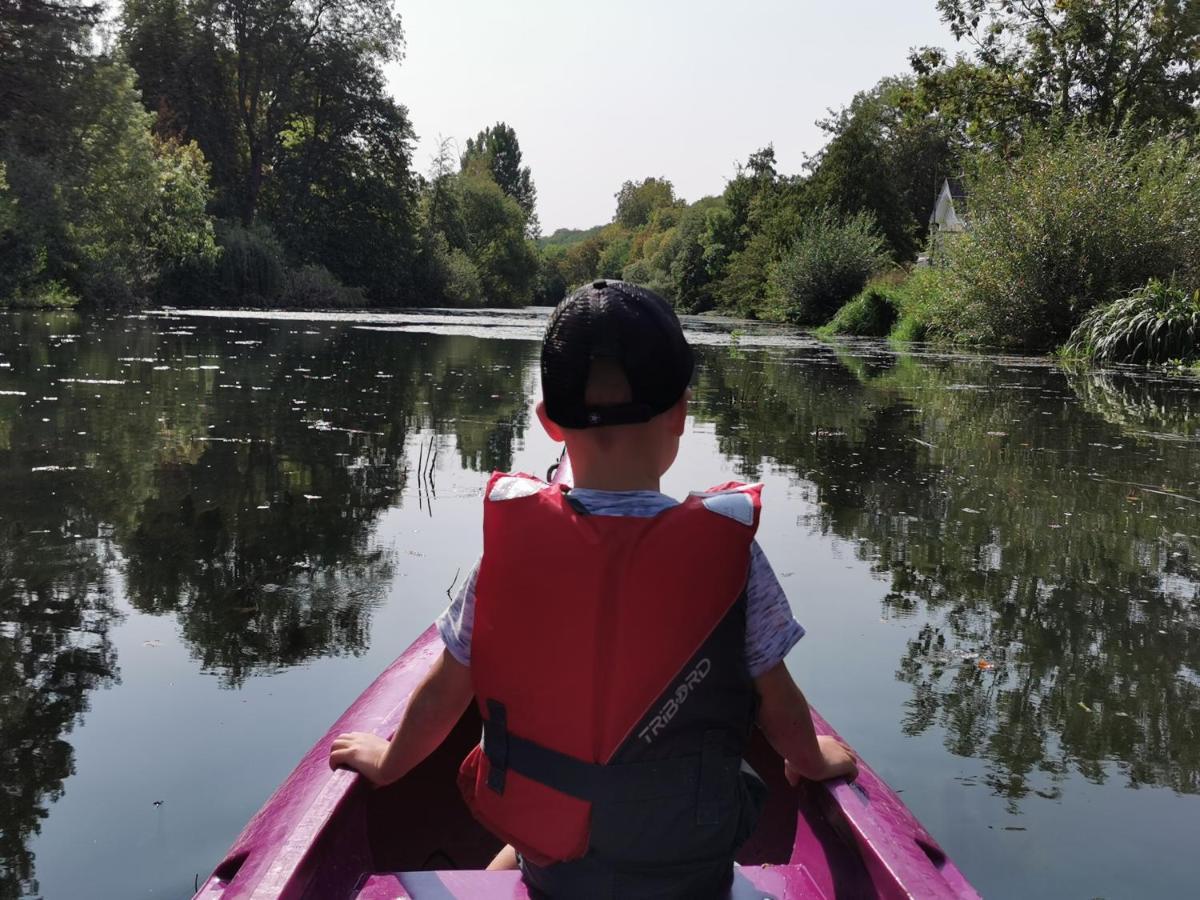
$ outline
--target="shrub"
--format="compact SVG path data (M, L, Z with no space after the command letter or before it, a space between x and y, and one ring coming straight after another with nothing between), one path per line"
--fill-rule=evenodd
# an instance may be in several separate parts
M929 336L930 325L937 317L939 311L951 303L952 280L944 268L920 267L913 269L908 277L892 289L892 296L898 308L899 317L889 335L890 339L907 342L923 341Z
M887 261L883 241L870 214L860 213L845 219L828 208L810 214L802 223L799 234L791 246L769 272L767 313L770 317L802 325L816 325L824 323L846 302L863 289L871 275Z
M218 289L227 302L256 304L275 299L284 291L286 274L283 248L266 225L257 224L247 227L234 223L224 222L218 229L218 241L221 251L216 270Z
M823 335L851 335L869 337L884 337L891 331L899 316L894 289L883 284L871 284L846 304L842 306L830 321L819 330Z
M1066 355L1078 355L1098 363L1163 363L1176 360L1190 361L1200 359L1200 291L1189 291L1157 281L1152 281L1129 296L1093 310L1073 332L1063 351Z
M1 304L16 309L72 308L79 303L80 299L62 280L51 280L46 282L42 282L22 292L13 295Z
M442 233L435 233L427 237L421 257L423 273L421 278L429 305L466 306L479 306L483 301L483 289L479 269L464 250L457 248L451 249Z
M306 308L321 308L363 306L365 302L361 289L345 287L330 271L319 265L306 265L296 269L288 270L285 275L285 286L282 297L283 305Z
M483 292L479 271L466 253L460 249L453 249L447 259L445 290L445 300L453 306L480 306L483 301Z
M1112 301L1154 278L1169 278L1173 273L1195 271L1200 254L1200 226L1193 212L1200 203L1200 162L1186 142L1164 138L1138 148L1120 137L1098 136L1080 128L1061 134L1032 137L1016 162L985 162L970 188L970 230L948 245L948 261L954 287L931 311L934 329L963 340L991 345L1036 348L1060 344L1091 308Z

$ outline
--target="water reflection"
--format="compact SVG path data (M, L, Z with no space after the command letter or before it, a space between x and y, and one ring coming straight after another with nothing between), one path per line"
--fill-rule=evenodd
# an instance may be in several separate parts
M436 521L438 455L457 453L459 466L480 471L508 468L529 424L526 399L535 384L530 343L541 327L535 315L478 322L244 318L160 317L81 321L72 316L22 314L0 319L0 799L0 899L38 892L28 844L74 766L68 734L87 711L91 691L117 682L120 668L108 635L119 620L118 590L136 610L173 618L199 667L233 688L249 677L328 655L361 653L368 646L372 614L391 577L393 558L371 540L381 513L414 497ZM881 578L881 611L915 626L893 671L912 692L900 715L904 732L942 734L949 752L985 761L987 785L1017 808L1035 794L1055 798L1072 775L1200 793L1200 440L1200 383L1119 373L1064 373L1038 361L902 355L868 344L829 349L774 333L719 347L726 338L709 322L700 337L695 413L714 428L719 450L750 478L769 465L786 471L812 502L808 527L853 545Z
M115 653L107 635L117 616L94 541L59 534L60 529L87 528L77 519L55 521L29 507L25 518L0 517L0 899L38 893L28 844L51 805L61 794L63 782L73 771L73 752L65 737L88 708L90 691L118 680Z
M106 635L116 620L110 585L118 572L130 604L143 612L174 615L199 666L233 687L249 676L329 654L361 653L368 644L371 613L391 578L391 556L369 542L379 513L397 504L418 460L452 436L463 465L474 468L508 467L526 424L527 345L450 336L386 334L342 325L158 318L81 321L72 315L7 316L0 338L0 747L4 757L0 788L0 897L37 893L27 842L73 769L73 752L64 737L87 709L89 692L117 680L117 660Z
M752 477L767 458L809 483L818 509L811 526L851 542L890 585L881 602L887 616L919 616L923 625L901 660L895 677L913 686L902 727L912 735L939 725L951 753L985 759L991 788L1015 804L1032 792L1054 797L1069 771L1101 783L1117 770L1129 785L1157 784L1183 792L1200 791L1200 613L1198 449L1194 434L1200 403L1193 382L1156 383L1140 394L1138 383L1105 375L1071 376L1038 364L1000 364L978 359L924 359L842 349L801 361L787 354L709 352L697 396L702 416L713 421L723 449Z

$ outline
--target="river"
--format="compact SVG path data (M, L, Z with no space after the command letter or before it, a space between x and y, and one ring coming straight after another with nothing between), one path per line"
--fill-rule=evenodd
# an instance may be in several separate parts
M185 898L316 737L445 605L479 552L481 485L492 468L543 472L556 453L531 412L538 388L537 346L545 310L371 314L195 314L171 311L88 319L69 313L0 314L0 897ZM688 434L663 489L675 495L737 477L766 483L760 540L808 633L788 659L808 697L900 794L986 897L1133 897L1194 895L1200 812L1200 379L1128 371L1068 372L1043 359L895 350L880 342L821 343L790 330L711 320L687 321L700 361Z

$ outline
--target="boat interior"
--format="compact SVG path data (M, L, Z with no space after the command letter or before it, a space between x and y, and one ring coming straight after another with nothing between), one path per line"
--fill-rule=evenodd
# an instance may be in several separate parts
M455 785L459 764L479 739L481 722L473 704L438 751L399 783L380 789L357 786L364 793L365 819L372 874L360 882L357 897L446 897L470 895L447 890L450 883L465 888L484 877L504 897L524 894L516 878L481 872L501 848L501 844L472 818ZM756 729L746 760L769 785L768 800L756 830L737 856L741 867L734 894L758 897L843 897L876 896L871 879L839 807L821 785L803 784L794 789L784 780L782 761ZM761 870L778 867L790 871L787 891L765 893L757 883L765 881ZM396 893L396 887L406 886L409 893Z

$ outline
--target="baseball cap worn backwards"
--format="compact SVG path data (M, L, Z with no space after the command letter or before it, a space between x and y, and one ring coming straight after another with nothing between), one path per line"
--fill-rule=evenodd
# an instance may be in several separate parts
M562 427L575 429L646 422L673 407L690 384L695 362L678 319L670 305L656 293L626 282L600 280L579 288L558 305L549 318L542 349L541 363L544 404L548 418ZM618 363L630 387L631 401L620 405L587 406L585 398L591 364L599 358Z

